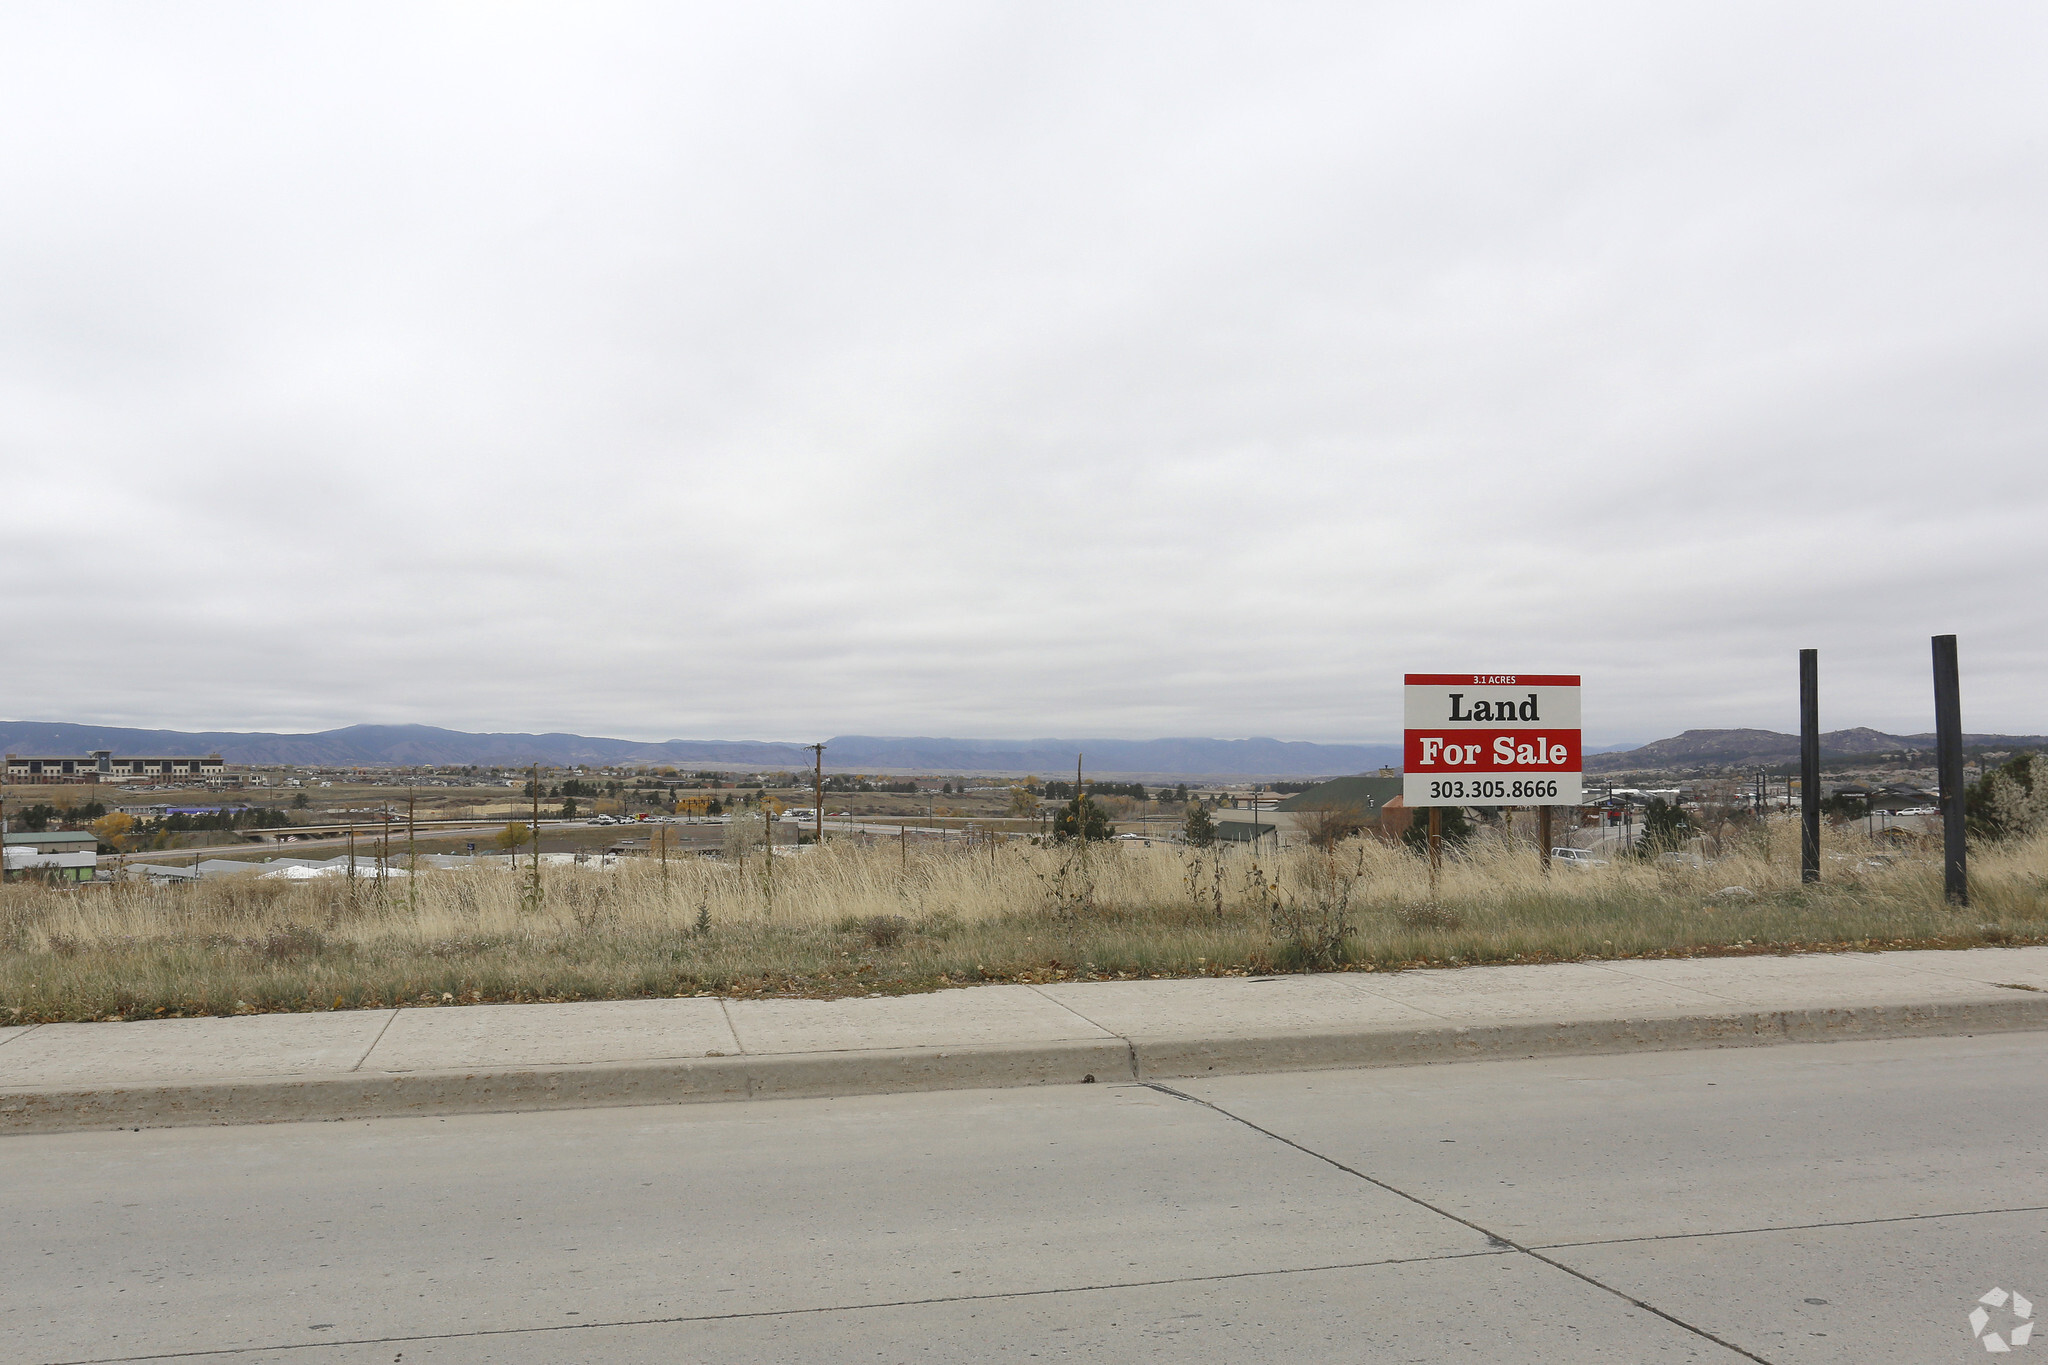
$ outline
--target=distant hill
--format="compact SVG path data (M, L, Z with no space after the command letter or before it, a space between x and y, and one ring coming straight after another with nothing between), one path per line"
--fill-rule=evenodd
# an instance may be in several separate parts
M1311 776L1344 774L1401 762L1401 746L1323 744L1256 738L1230 740L1188 737L1136 740L1090 738L1011 741L845 736L828 741L827 759L836 766L853 769L1028 773L1051 776L1070 771L1079 752L1089 772L1153 776Z
M1798 735L1754 729L1692 730L1630 750L1585 756L1584 770L1591 773L1724 767L1796 761L1800 752ZM1822 733L1820 746L1824 758L1913 751L1933 752L1936 737L1930 733L1900 736L1860 727ZM2048 737L1983 734L1965 734L1965 746L1992 749L2048 749Z
M0 747L15 754L84 754L101 748L134 755L219 753L228 763L317 766L512 765L537 761L550 765L687 764L728 767L808 767L813 756L803 744L760 741L675 740L645 742L566 734L478 734L420 725L357 725L316 733L186 732L43 722L0 722ZM827 768L839 771L1057 775L1071 769L1078 751L1091 774L1149 777L1301 777L1343 774L1400 763L1399 746L1321 744L1263 739L1170 738L1134 741L1093 738L1014 741L918 737L839 736L827 741Z
M44 723L0 722L0 741L10 753L72 754L104 749L133 754L218 753L230 763L323 766L394 766L431 764L496 766L532 762L595 765L640 762L674 762L667 746L565 734L474 734L421 725L358 725L317 733L190 732ZM796 746L708 742L689 746L693 758L747 764L794 764L800 751Z

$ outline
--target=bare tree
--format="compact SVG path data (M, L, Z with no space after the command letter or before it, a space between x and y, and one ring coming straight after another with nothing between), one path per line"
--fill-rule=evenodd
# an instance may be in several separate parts
M1303 808L1297 812L1297 827L1312 845L1326 852L1332 851L1338 843L1361 832L1367 823L1363 809L1355 803L1327 800Z

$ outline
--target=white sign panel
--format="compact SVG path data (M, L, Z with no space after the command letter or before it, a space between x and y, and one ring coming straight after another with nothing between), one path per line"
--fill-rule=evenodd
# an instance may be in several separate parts
M1408 807L1581 805L1580 678L1576 675L1472 675L1412 674L1405 677L1404 802Z

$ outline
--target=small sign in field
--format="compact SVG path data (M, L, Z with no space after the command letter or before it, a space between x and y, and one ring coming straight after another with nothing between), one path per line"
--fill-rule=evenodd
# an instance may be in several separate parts
M1405 679L1404 803L1409 806L1579 805L1582 793L1580 678L1576 675L1478 675L1408 674Z

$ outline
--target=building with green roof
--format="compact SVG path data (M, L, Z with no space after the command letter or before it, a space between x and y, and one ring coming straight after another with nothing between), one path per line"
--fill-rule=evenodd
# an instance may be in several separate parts
M1288 813L1342 806L1354 806L1367 821L1375 820L1388 802L1402 794L1403 777L1396 775L1358 775L1337 778L1284 799L1276 806L1279 812Z

